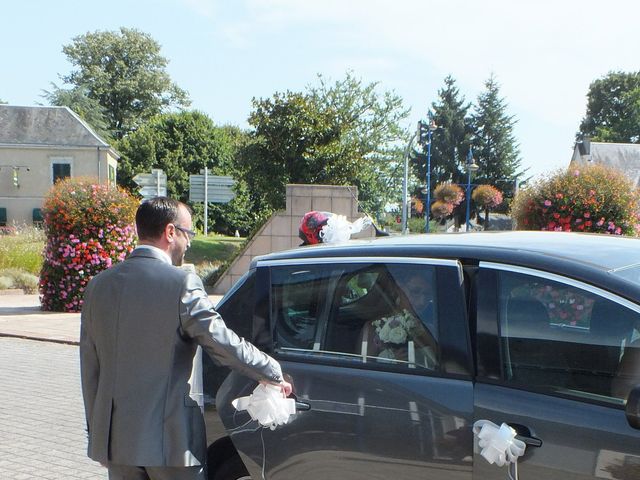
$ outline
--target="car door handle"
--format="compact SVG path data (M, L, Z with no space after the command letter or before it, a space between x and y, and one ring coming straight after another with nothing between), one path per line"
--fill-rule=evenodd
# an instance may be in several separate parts
M527 446L534 447L541 447L543 443L542 440L536 437L529 428L523 425L514 423L509 423L508 425L515 430L517 434L515 438L524 442Z
M310 404L303 402L297 401L296 399L295 403L295 407L296 411L309 411L311 408Z

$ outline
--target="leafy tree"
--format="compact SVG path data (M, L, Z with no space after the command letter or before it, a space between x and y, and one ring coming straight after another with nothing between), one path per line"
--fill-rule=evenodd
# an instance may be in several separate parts
M5 101L1 99L0 99L0 104L6 104L9 103Z
M474 177L474 182L478 184L494 184L507 181L523 173L520 169L519 149L513 133L513 128L516 122L513 116L506 114L507 106L505 99L500 96L499 85L493 75L485 83L486 90L479 95L471 119L473 132L472 137L473 154L476 162L480 167ZM505 196L512 197L514 192L505 192Z
M249 122L254 129L253 140L244 150L239 159L250 186L253 204L276 209L284 207L285 185L289 183L316 183L338 185L357 185L364 209L378 212L399 186L393 174L402 160L402 150L396 146L405 135L399 125L408 114L399 96L389 92L378 95L376 83L365 84L348 73L345 78L330 85L319 75L319 86L308 88L305 93L297 92L275 93L271 99L254 99Z
M118 183L133 191L139 188L132 179L137 173L148 172L153 168L161 168L167 175L167 194L188 203L189 191L189 174L200 174L200 170L207 166L211 175L232 175L236 180L235 192L237 197L229 203L224 205L211 204L209 210L209 224L212 230L231 233L238 229L244 232L249 231L256 220L252 211L246 208L248 200L248 187L235 167L234 159L237 148L232 135L240 135L239 131L230 127L221 128L216 126L208 116L196 111L185 111L176 113L162 114L155 117L120 141L118 148L122 156L118 172ZM200 219L203 209L201 204L194 204L196 218Z
M431 159L432 175L432 185L443 182L462 183L465 177L464 166L459 162L464 159L469 146L471 129L468 117L468 111L470 106L460 94L454 78L449 75L444 79L444 87L438 91L438 100L432 103L433 113L433 119L439 128L432 135ZM413 163L413 169L418 178L425 179L427 167L426 144L421 145L422 152L416 155Z
M62 48L69 61L75 68L70 74L62 77L64 82L71 85L73 89L78 89L89 98L98 102L103 108L109 129L115 138L121 138L145 121L173 106L184 107L189 105L187 93L174 84L166 71L167 59L160 54L160 45L149 35L138 30L121 27L119 31L98 31L75 37L72 43Z
M89 97L86 89L79 87L68 89L63 89L52 83L52 91L44 91L43 97L48 101L50 105L59 106L67 106L82 118L86 122L90 125L95 132L105 140L108 141L112 139L112 133L109 129L104 109L97 100Z
M640 139L640 72L612 72L590 84L588 95L587 112L581 123L578 136L588 135L597 141L628 143L638 143Z

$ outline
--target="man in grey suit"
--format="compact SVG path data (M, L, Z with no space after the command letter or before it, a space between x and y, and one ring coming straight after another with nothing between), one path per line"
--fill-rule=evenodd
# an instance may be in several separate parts
M142 203L135 216L139 245L124 262L102 272L91 280L86 288L81 319L80 351L82 384L88 433L88 455L108 468L110 480L170 480L205 479L206 440L203 415L190 387L193 382L194 358L199 345L218 363L232 368L258 381L280 385L284 395L291 394L291 385L283 380L280 364L228 329L208 298L198 276L178 268L193 236L191 214L188 206L171 199L159 197Z

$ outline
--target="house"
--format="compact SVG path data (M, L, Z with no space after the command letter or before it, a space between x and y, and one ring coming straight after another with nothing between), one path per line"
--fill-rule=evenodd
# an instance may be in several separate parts
M110 145L98 136L80 117L67 107L25 106L0 105L0 226L16 224L30 224L41 220L40 210L45 196L56 180L68 177L88 176L97 178L99 182L115 185L119 155Z
M570 165L577 165L600 164L615 168L623 172L628 179L631 180L636 187L640 187L640 144L614 143L592 142L587 136L576 143Z

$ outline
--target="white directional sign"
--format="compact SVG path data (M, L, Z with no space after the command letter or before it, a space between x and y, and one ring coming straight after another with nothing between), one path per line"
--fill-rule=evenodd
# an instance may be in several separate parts
M232 177L207 175L207 187L206 191L207 201L213 203L228 203L236 196L232 189L235 183ZM205 188L204 181L205 175L190 175L190 189L189 200L195 202L204 202L205 198Z
M151 173L141 173L133 177L134 182L141 187L138 192L143 196L143 200L149 199L158 196L167 196L167 176L161 169L152 169Z

